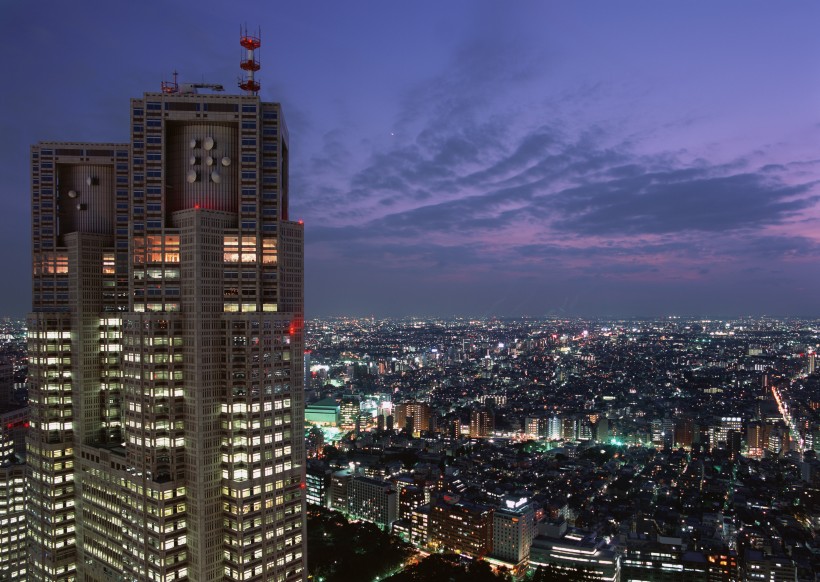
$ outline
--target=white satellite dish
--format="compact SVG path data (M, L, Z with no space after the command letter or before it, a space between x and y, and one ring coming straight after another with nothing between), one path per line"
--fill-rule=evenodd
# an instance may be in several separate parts
M88 185L92 185L93 181L94 181L92 177L87 177L86 180L86 184Z
M198 145L198 140L194 138L195 139L191 139L189 143L190 148L193 149L197 147Z
M214 164L214 160L213 157L209 156L206 159L206 163L208 166L212 166Z
M68 193L69 198L71 198L73 199L77 197L77 192L74 190L69 190Z
M216 170L211 173L211 178L213 182L219 184L221 181L221 176Z
M192 183L196 182L197 178L197 172L192 169L187 172L187 177L186 175L187 182Z
M191 156L189 160L190 165L196 165L198 162L198 158L195 156Z
M231 165L231 158L227 156L226 156L221 159L221 164L226 167Z
M210 150L214 148L215 142L213 137L206 137L204 141L204 147L206 150Z

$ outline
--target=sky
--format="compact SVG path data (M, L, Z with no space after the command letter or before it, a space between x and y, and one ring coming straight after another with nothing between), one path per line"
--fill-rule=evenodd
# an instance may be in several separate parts
M127 142L129 99L155 90L177 70L181 81L222 83L231 91L239 75L239 27L261 28L261 98L282 103L291 138L291 218L305 220L306 316L495 316L818 315L820 260L820 2L603 0L293 1L226 2L2 0L0 122L4 212L0 213L0 314L23 315L30 309L30 216L29 145L44 140Z

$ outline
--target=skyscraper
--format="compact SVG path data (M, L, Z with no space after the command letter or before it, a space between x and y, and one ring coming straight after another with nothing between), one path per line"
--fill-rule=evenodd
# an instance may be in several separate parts
M32 148L33 307L29 322L31 425L28 441L29 576L38 580L302 580L306 577L304 524L303 351L303 226L288 219L288 135L279 104L260 101L257 84L245 82L241 96L200 91L204 86L164 84L162 91L131 100L131 143L40 143ZM244 70L259 68L250 49Z
M13 367L11 362L0 358L0 549L0 580L25 580L27 548L25 521L25 433L29 424L29 409L11 398L13 390Z

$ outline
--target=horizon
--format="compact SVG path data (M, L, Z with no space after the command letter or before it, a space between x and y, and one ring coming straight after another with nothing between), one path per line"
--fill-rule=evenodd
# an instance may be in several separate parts
M567 2L502 6L491 2L395 5L358 1L339 6L319 2L246 5L234 22L211 0L196 11L157 2L139 5L11 5L0 30L8 58L2 73L12 91L0 115L7 172L7 211L0 215L0 260L7 274L0 301L6 311L23 314L31 310L29 146L40 141L128 141L128 99L155 91L179 69L181 82L223 82L229 93L239 70L238 21L261 27L262 100L282 102L291 137L291 217L305 219L306 317L376 313L381 317L408 317L421 312L467 317L516 317L523 313L580 317L657 317L648 313L726 314L779 313L784 317L815 311L820 255L820 74L811 75L820 40L811 28L820 15L816 4L750 5L739 1L656 6L642 2L578 5Z

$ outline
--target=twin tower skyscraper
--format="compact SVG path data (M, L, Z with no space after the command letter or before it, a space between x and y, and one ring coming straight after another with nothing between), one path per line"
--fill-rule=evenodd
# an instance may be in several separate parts
M27 446L27 533L29 544L28 580L49 581L294 581L306 579L306 538L304 529L303 226L289 219L288 134L279 104L263 102L256 94L225 95L175 83L130 102L131 143L40 143L32 148L33 308L28 322L30 427Z

